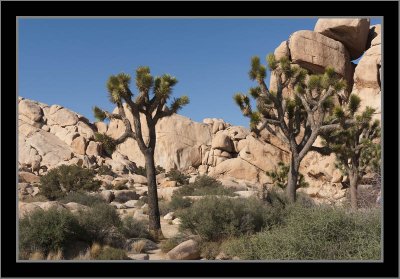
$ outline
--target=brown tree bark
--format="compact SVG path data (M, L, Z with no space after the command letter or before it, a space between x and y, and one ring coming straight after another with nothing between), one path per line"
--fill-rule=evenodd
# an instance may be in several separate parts
M353 210L357 210L358 208L358 199L357 195L358 181L358 173L355 171L349 174L350 186L350 197L351 207Z
M299 168L300 164L299 160L295 158L292 156L290 163L290 166L288 176L288 184L286 189L286 193L288 198L290 202L295 202L296 200L296 189L299 173Z
M151 235L155 240L159 240L164 238L163 234L161 230L160 217L158 202L157 188L156 177L156 173L154 159L154 150L150 147L144 154L146 164L146 168L148 184L148 194L149 216L149 231Z

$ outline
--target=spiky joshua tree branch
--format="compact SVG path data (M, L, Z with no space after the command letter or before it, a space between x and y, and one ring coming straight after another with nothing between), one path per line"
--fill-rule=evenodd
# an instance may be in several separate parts
M334 113L339 107L334 107L334 96L343 92L346 87L346 82L337 75L333 68L327 68L323 74L307 76L308 71L296 65L291 65L290 61L286 56L278 60L271 53L267 57L268 67L276 81L276 92L269 89L265 82L267 68L260 63L260 59L256 56L251 58L251 68L248 74L251 80L256 81L257 86L249 89L249 95L256 100L256 109L253 111L249 96L241 93L234 94L234 99L244 115L250 118L250 128L257 134L264 129L276 136L283 142L288 145L291 152L291 157L288 181L287 193L289 200L295 201L300 162L311 149L321 153L328 152L324 149L312 145L322 132L348 127L353 124L354 120L335 117ZM292 94L284 96L283 91L284 87L292 90Z
M149 191L148 190L149 202L149 226L154 238L158 239L163 237L161 231L155 172L154 153L156 142L156 132L155 127L157 123L161 118L170 116L178 112L181 108L189 103L189 98L185 96L173 99L169 104L167 104L172 94L172 90L178 81L175 77L165 74L154 78L150 73L149 67L143 66L137 68L136 73L135 83L137 90L136 97L130 89L131 76L124 73L110 76L107 83L109 101L117 106L118 112L113 114L97 107L93 107L94 116L101 121L105 119L120 119L124 124L126 129L123 135L116 139L116 143L121 143L128 138L132 138L136 140L141 151L145 157ZM144 114L149 132L149 143L145 143L142 132L140 114ZM133 129L126 115L123 103L125 103L133 116Z

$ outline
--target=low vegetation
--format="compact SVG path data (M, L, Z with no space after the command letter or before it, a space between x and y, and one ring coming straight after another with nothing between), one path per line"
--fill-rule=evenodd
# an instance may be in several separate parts
M83 231L76 217L67 211L58 211L55 209L51 209L47 211L35 211L30 215L20 219L19 226L19 247L20 251L25 251L29 253L33 253L39 251L46 254L51 251L57 251L58 249L62 249L70 242L77 240L82 235Z
M178 170L174 169L171 169L170 171L166 173L166 178L167 176L170 180L175 181L179 184L182 185L187 184L189 181L190 176L184 174Z
M59 199L65 196L68 192L87 191L97 191L100 187L100 181L94 179L95 174L93 170L86 169L75 165L62 165L49 171L44 175L40 179L40 186L39 184L40 193L50 200L54 200Z
M131 216L126 216L122 221L122 226L121 230L123 234L126 238L150 238L150 236L148 230L148 226L147 222L143 221L139 221L135 219Z
M90 195L86 193L82 192L71 192L59 200L60 202L65 204L71 202L73 202L91 207L95 205L96 204L105 204L105 201L98 195Z
M61 210L51 209L47 211L38 210L27 216L20 219L19 224L19 251L20 259L45 258L55 259L58 255L62 254L72 245L77 242L81 242L91 246L95 251L97 246L105 245L99 250L103 251L98 255L92 251L87 253L82 251L78 259L110 259L108 260L124 259L125 252L122 249L127 239L132 238L149 238L148 226L146 222L141 221L137 221L130 216L121 220L116 211L113 207L103 202L95 202L91 204L86 204L91 207L86 211L82 211L77 214L73 214L66 210Z
M145 176L145 177L147 176L147 172L145 167L140 166L138 167L134 170L134 172L135 174ZM165 173L165 169L162 167L158 165L156 167L156 175L157 175L161 173Z
M242 237L226 241L222 246L223 251L229 255L238 257L247 260L312 260L377 260L381 258L381 222L378 210L361 213L350 213L338 208L318 207L306 208L298 205L287 208L288 212L282 225L264 231L252 236Z
M215 197L206 197L194 203L191 207L181 211L179 215L182 223L180 227L183 230L188 230L193 233L198 235L203 239L209 241L215 241L234 236L239 236L245 234L258 232L263 228L275 225L281 221L280 213L273 208L265 206L261 201L255 198L251 199L241 199L243 198L234 199L223 197L219 198Z
M192 201L183 197L187 196L209 196L213 195L226 196L234 196L236 195L232 189L228 189L224 188L222 184L217 180L213 178L206 175L196 177L195 182L183 186L179 189L174 192L171 199L170 206L172 210L182 209L190 207L192 205Z

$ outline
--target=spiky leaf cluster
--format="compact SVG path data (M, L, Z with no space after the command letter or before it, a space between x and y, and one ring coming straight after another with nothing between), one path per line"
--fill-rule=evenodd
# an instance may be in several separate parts
M267 176L268 176L272 179L274 186L284 189L286 188L288 180L289 165L288 165L281 161L282 162L278 162L278 165L274 170L266 172ZM307 187L310 185L305 181L304 174L303 176L300 172L299 174L299 178L297 184L297 189L300 188Z
M115 151L117 143L116 142L114 139L105 134L99 133L95 133L95 139L96 141L101 143L102 145L103 150L105 151L108 156L111 156L114 151Z
M152 115L156 122L161 118L172 114L178 112L181 108L189 103L189 98L186 96L174 99L168 107L167 102L171 96L173 87L177 84L178 80L174 77L168 74L165 74L161 76L153 77L150 72L150 68L146 66L141 66L136 69L135 84L138 92L135 100L132 100L133 94L129 86L131 81L131 77L128 74L122 73L110 76L107 82L107 87L109 100L121 109L122 109L122 104L125 100L132 112L136 111L147 114ZM108 113L97 107L93 107L93 111L96 118L102 121L108 117L117 116L112 114ZM123 119L123 115L114 118Z
M96 106L94 107L93 108L94 117L99 121L104 121L106 118L106 113L102 110Z
M357 96L351 95L349 101L349 103L346 110L341 109L340 112L342 118L349 117L354 117L356 123L350 127L342 128L337 130L322 134L323 141L323 145L331 149L336 155L338 168L347 174L349 170L356 170L361 172L365 172L368 170L372 170L377 172L380 168L380 144L376 143L380 138L380 126L378 120L372 121L372 116L375 110L369 107L359 114L355 115L360 105L360 100ZM338 109L335 109L335 113L338 114Z

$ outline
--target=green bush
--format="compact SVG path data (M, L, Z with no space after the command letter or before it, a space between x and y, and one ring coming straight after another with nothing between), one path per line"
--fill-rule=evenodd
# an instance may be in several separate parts
M97 174L102 175L108 175L112 176L114 175L113 171L112 171L110 166L104 165L100 166L97 170Z
M113 138L105 134L95 132L95 139L96 141L101 143L102 145L102 150L104 151L105 155L111 156L115 150L116 148L117 143L116 142Z
M114 189L117 190L127 190L129 189L127 185L126 187L127 180L122 180L118 182L114 185Z
M147 172L145 168L141 166L137 167L134 171L135 174L145 176L145 177L147 176Z
M193 202L189 199L184 198L181 196L177 195L173 195L169 204L170 211L187 208L191 206ZM165 214L168 213L167 211Z
M145 176L145 177L147 176L147 172L145 167L140 166L138 167L134 170L134 172L135 174ZM159 173L164 173L165 171L166 170L162 167L158 165L156 167L156 175L161 174Z
M379 211L373 211L361 213L347 212L342 209L333 208L317 207L306 208L298 205L294 205L287 209L289 211L286 217L284 224L267 231L262 232L250 237L243 237L225 242L223 245L223 251L231 256L237 256L241 259L256 260L275 260L279 259L292 260L377 260L381 258L381 223Z
M97 260L130 260L130 259L127 255L125 250L115 248L107 246L105 247L103 247L100 252L94 259Z
M46 253L60 249L63 249L66 244L78 239L82 233L82 229L75 216L68 211L58 211L55 209L51 209L47 211L38 210L33 212L30 216L26 216L19 220L19 243L20 251L28 251L26 252L40 251Z
M243 198L234 199L223 197L219 198L210 196L197 201L190 207L181 211L179 215L181 221L180 230L188 230L195 234L197 234L203 239L207 241L217 241L232 236L237 236L248 233L259 232L262 228L272 226L281 221L278 212L274 208L265 206L260 200L255 198L249 199L241 199Z
M40 179L41 184L39 186L40 191L42 195L46 196L50 200L55 200L64 197L68 192L85 191L97 191L100 187L100 181L94 180L94 171L80 167L76 165L63 165L51 170L44 175Z
M282 162L278 162L278 167L274 169L276 170L266 172L267 176L271 177L272 180L274 185L283 189L286 188L288 181L288 174L290 167L283 162L281 161ZM300 172L296 188L304 187L308 187L309 185L305 180L304 176Z
M114 238L117 230L119 230L122 225L122 221L120 220L119 216L114 207L104 203L99 203L92 205L94 206L87 211L80 212L79 217L79 221L81 225L85 231L86 239L92 242L107 243L110 238Z
M175 181L179 184L183 185L188 183L189 181L190 176L188 176L184 174L178 170L174 169L171 169L170 171L166 173L166 177L170 178L170 180Z
M217 195L234 196L236 195L232 189L227 189L223 187L222 183L215 179L206 175L196 177L195 182L184 186L174 192L172 198L176 197L191 196Z
M70 202L74 202L91 207L95 205L100 203L105 204L105 201L98 195L90 195L86 193L80 192L71 192L61 199L59 201L65 204Z
M143 221L139 221L135 219L131 216L126 216L122 221L122 225L121 230L123 234L126 238L149 238L150 236L148 229L148 225L147 222Z
M209 260L215 260L216 256L220 253L220 249L221 243L217 242L203 242L200 244L201 256L201 257L206 259Z

